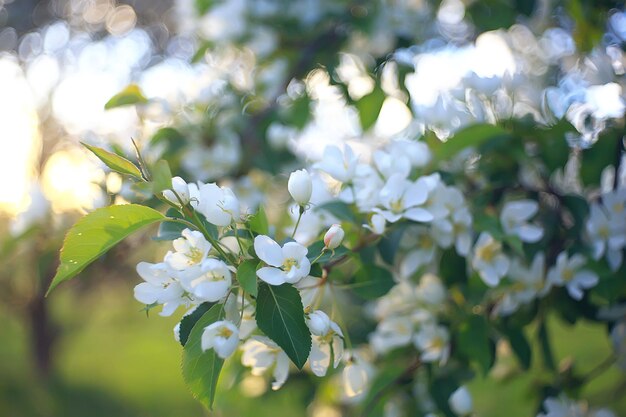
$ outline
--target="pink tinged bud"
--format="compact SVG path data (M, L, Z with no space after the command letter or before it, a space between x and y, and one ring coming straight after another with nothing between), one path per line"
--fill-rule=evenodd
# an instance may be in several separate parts
M312 190L312 180L310 174L304 169L302 170L298 170L291 173L288 183L288 190L295 202L302 206L304 206L308 204L311 198Z
M324 237L324 243L326 248L332 250L338 247L342 242L344 238L345 234L344 230L342 228L340 224L333 224L326 233Z

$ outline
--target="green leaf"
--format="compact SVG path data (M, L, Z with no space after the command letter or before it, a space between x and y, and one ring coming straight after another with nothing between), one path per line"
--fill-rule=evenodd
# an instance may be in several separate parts
M345 203L338 201L335 201L326 203L320 205L315 208L316 211L320 210L325 211L329 213L338 219L354 223L356 223L357 219L350 206Z
M475 124L460 130L452 137L445 142L438 143L432 151L436 160L445 160L449 159L461 151L469 147L479 147L491 141L511 138L511 133L500 127L488 124Z
M165 160L159 160L155 165L153 169L153 192L158 193L172 188L172 176L168 162Z
M356 273L354 277L354 284L350 286L354 292L365 299L374 299L384 295L395 285L391 272L384 268L371 264L365 264Z
M330 250L325 251L323 255L314 263L316 264L324 264L328 262L332 259L336 259L341 257L347 254L349 250L343 246L338 246L340 247L335 248L334 252ZM308 251L307 256L312 263L315 260L325 246L322 241L318 241L307 247Z
M267 217L264 209L262 205L258 209L257 213L250 217L249 222L248 220L248 225L251 231L260 235L269 235L269 225Z
M585 185L595 185L599 184L602 171L609 165L615 165L618 155L623 148L622 132L614 130L610 130L602 133L595 144L582 152L581 171L581 179Z
M361 124L364 131L368 130L374 125L377 120L386 96L383 90L377 85L372 92L364 96L356 102L356 107L358 111Z
M572 216L574 223L568 232L573 238L580 238L585 224L585 221L589 214L589 207L587 201L582 197L574 194L561 197L561 200L564 206L568 209Z
M256 315L258 327L262 331L283 349L287 355L299 369L303 367L308 357L311 347L311 336L305 322L302 302L298 290L288 284L277 286L261 284L258 291Z
M407 229L404 227L400 227L381 239L377 246L380 254L382 258L386 263L390 265L394 265L395 257L400 245L400 241L404 232Z
M218 357L213 349L203 352L201 348L201 338L205 327L217 321L221 320L224 316L224 309L222 304L215 304L197 321L190 332L188 340L183 349L182 366L182 370L183 378L195 398L211 410L213 404L219 375L224 362L224 360Z
M409 374L405 379L410 380L411 378L410 372L408 372L406 364L402 366L398 364L389 364L380 370L374 378L363 402L363 415L372 415L372 407L379 407L385 405L386 394L393 394L398 385L399 380L403 378L404 374Z
M169 221L167 219L160 223L157 235L153 240L162 241L169 241L177 239L181 237L182 233L186 226L182 224L177 222ZM171 218L182 218L182 216L177 210L173 208L169 208L166 213L166 217Z
M98 209L81 218L67 233L60 255L60 264L48 290L48 294L60 283L72 278L83 270L87 266L126 237L145 226L166 219L163 215L154 209L139 205L130 204L111 206Z
M439 275L445 283L449 286L456 283L464 283L468 281L467 272L466 259L458 254L454 248L451 248L444 251L442 255L441 260L439 263Z
M523 369L529 369L531 365L532 354L532 350L530 345L522 329L513 327L505 330L505 334L510 344L513 351L516 355L522 365Z
M199 305L190 314L186 315L182 318L180 322L179 333L179 339L182 346L185 346L188 340L190 334L192 330L195 325L202 317L215 303L206 302Z
M108 151L101 148L89 145L83 142L80 143L93 153L108 167L118 173L130 175L139 179L143 179L140 170L130 161L114 153Z
M237 279L244 291L250 294L255 297L258 295L258 289L256 272L257 268L257 261L253 260L247 260L242 262L237 269Z
M105 109L107 110L118 107L137 104L143 104L148 102L147 98L143 94L138 85L134 84L130 84L123 90L112 97L105 105Z
M495 356L492 344L489 338L487 321L484 317L477 315L470 315L459 327L457 331L457 344L459 351L465 355L467 359L478 362L482 370L485 376L493 364Z

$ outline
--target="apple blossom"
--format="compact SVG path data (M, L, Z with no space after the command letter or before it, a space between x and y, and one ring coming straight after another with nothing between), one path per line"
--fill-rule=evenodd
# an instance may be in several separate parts
M188 269L179 273L180 281L183 288L199 302L215 302L223 298L228 292L232 283L232 274L228 267L223 261L212 258L208 258L199 265Z
M537 213L539 207L537 202L533 200L518 200L507 202L504 206L501 212L500 221L506 234L518 236L524 242L534 243L540 240L543 236L543 228L526 222Z
M450 396L448 400L449 405L453 412L460 416L465 416L471 413L473 409L472 398L468 390L465 386L461 386L454 391Z
M168 317L181 305L189 305L189 300L183 296L185 292L180 283L175 277L174 272L165 263L153 264L146 262L140 262L136 268L137 272L145 282L136 285L134 289L134 297L140 302L147 305L158 304L163 304L163 309L160 315Z
M419 206L426 202L428 197L428 186L422 178L413 183L400 174L395 174L390 177L385 185L380 192L380 201L382 208L375 208L374 211L384 217L387 221L392 223L396 222L402 218L406 218L418 222L428 222L433 220L433 215L424 208Z
M174 240L172 244L174 248L174 252L170 251L165 255L164 260L170 267L176 270L182 270L199 264L205 260L212 247L210 243L206 240L201 232L188 229L184 229L181 233L182 237Z
M535 256L531 265L527 267L518 259L513 259L507 276L513 283L511 287L507 289L505 294L497 309L498 313L504 315L508 315L516 311L520 305L529 303L538 297L546 295L552 285L545 280L545 257L543 253L540 253Z
M323 240L326 248L333 250L337 248L342 242L345 235L345 233L342 228L340 224L333 224L326 233Z
M558 255L556 263L548 272L547 278L549 283L556 286L561 286L565 285L568 292L571 297L577 300L583 299L583 290L594 287L599 281L597 274L587 269L581 269L586 262L585 258L580 254L576 254L568 258L567 252L562 252Z
M441 365L447 361L450 351L449 341L450 337L448 330L444 326L427 323L421 327L417 334L413 337L413 342L417 348L421 351L421 360L425 362L432 362L439 361Z
M237 347L239 342L239 329L232 323L226 320L222 320L213 323L206 327L205 328L201 337L201 347L203 351L213 349L220 358L224 359L233 354Z
M310 174L305 169L292 172L289 178L288 185L288 190L295 202L302 206L306 206L310 201L312 193L312 180Z
M282 247L268 236L260 235L254 239L254 248L258 258L270 266L261 268L256 273L259 278L271 285L280 285L284 283L295 283L308 275L310 270L311 264L306 256L308 251L307 248L295 242L288 242Z
M242 347L243 352L241 360L243 365L252 368L251 373L258 376L263 374L268 371L272 372L274 379L272 383L272 389L277 390L282 386L288 377L289 369L289 360L284 351L269 338L262 336L253 336L245 342Z
M312 344L309 359L309 363L312 371L315 375L320 377L325 376L332 360L333 367L336 368L340 362L343 354L343 333L337 324L329 319L325 313L319 310L317 310L310 314L307 321L307 325L312 334Z
M335 145L330 145L325 147L321 161L313 165L313 167L328 174L336 180L345 183L349 183L354 179L356 168L358 161L358 156L354 154L352 148L348 145L344 143L343 151Z
M172 178L172 190L163 190L163 197L172 203L176 205L180 205L181 204L186 205L190 200L190 195L189 188L186 182L180 177L177 176Z
M195 204L197 211L204 215L207 221L217 226L227 226L239 220L240 212L240 208L238 200L230 188L220 187L213 183L205 184L200 186L198 191L199 195L199 202Z
M474 254L472 260L472 266L479 274L481 278L488 286L493 287L497 286L501 278L508 272L510 261L502 252L502 248L501 243L497 241L487 232L483 232L479 237L474 247Z

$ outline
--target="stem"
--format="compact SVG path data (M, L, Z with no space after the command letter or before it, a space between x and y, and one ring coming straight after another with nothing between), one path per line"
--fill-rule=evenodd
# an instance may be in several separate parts
M240 250L240 255L243 256L244 254L244 250L239 236L238 233L237 223L234 223L234 231L236 239L237 242Z
M145 163L141 154L139 148L137 144L133 138L131 138L131 141L135 150L140 170L142 176L145 181L151 181L151 176L146 164Z
M544 364L546 368L552 371L556 370L555 360L550 341L546 321L544 316L540 320L538 332L537 336L539 340Z
M318 256L312 261L311 260L311 265L315 264L324 254L327 250L327 249L328 248L324 247Z
M616 359L614 355L610 355L610 356L600 363L581 378L580 385L584 385L588 383L592 380L600 375L610 368L614 363Z
M303 206L299 206L299 215L296 224L292 233L291 238L293 239L300 223L302 216L305 210Z

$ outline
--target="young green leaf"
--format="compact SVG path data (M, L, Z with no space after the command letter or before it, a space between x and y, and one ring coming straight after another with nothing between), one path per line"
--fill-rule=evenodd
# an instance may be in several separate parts
M182 365L182 369L183 379L191 391L194 397L208 408L212 409L218 380L224 360L218 357L213 349L208 350L203 352L201 346L201 338L205 327L224 318L224 308L223 304L215 304L196 322L191 331L183 350Z
M113 108L137 104L143 104L148 102L148 100L143 94L139 87L135 84L130 84L123 90L112 97L105 105L105 109L108 110Z
M237 269L237 279L244 291L256 297L258 293L257 279L256 272L257 261L253 260L247 260L242 262Z
M372 92L359 99L356 103L362 128L365 131L372 127L377 120L386 97L385 93L378 85Z
M505 330L505 334L508 339L512 349L518 358L522 366L525 370L529 369L531 365L532 354L532 350L530 345L522 329L514 327L510 327Z
M311 347L311 336L304 319L304 313L301 299L298 290L289 284L274 286L261 284L258 291L256 315L258 327L262 331L283 349L287 355L299 369L303 367L309 355Z
M79 273L88 265L129 235L145 226L166 219L163 215L154 209L139 205L129 204L125 205L110 206L98 209L81 218L67 233L60 255L60 264L48 290L48 294L61 282L71 279Z
M485 376L493 364L495 353L491 342L489 338L489 331L487 322L484 317L477 315L470 315L459 327L457 333L457 347L468 359L477 361L482 370Z
M168 163L164 160L159 160L155 165L152 172L153 180L153 192L158 193L172 188L172 176L170 168Z
M434 156L436 160L448 160L456 154L466 148L471 147L478 147L487 143L493 140L511 137L511 133L500 127L488 124L474 124L460 130L452 137L445 142L438 144L433 151Z
M252 232L262 235L269 235L269 226L267 217L264 209L262 205L258 209L257 213L250 217L248 224Z
M82 142L80 143L93 153L112 170L119 173L130 175L141 180L142 176L140 170L130 161L116 154L98 147L92 146Z
M185 346L189 338L190 333L195 325L203 316L215 303L206 302L197 306L191 313L186 315L181 319L179 329L179 340L181 345Z

